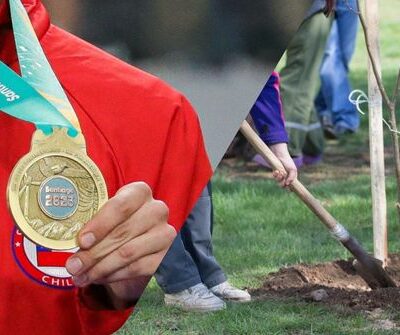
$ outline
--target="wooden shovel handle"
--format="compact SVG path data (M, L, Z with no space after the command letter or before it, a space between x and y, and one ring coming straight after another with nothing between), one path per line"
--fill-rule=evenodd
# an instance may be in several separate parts
M289 188L311 209L311 210L322 222L330 231L336 231L338 224L336 220L304 186L296 179ZM245 120L240 127L241 132L256 151L269 163L273 170L286 171L282 163L262 140Z

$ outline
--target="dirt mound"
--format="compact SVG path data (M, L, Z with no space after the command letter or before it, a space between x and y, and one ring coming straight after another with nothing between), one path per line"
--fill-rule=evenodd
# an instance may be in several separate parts
M261 288L252 291L253 296L258 299L281 298L295 298L307 301L320 301L321 303L341 305L360 310L373 310L377 308L400 308L400 288L390 288L371 290L361 277L358 276L352 264L352 260L345 261L341 260L338 261L314 265L301 264L290 267L286 267L281 269L277 272L269 274ZM400 287L400 255L392 255L387 270L390 275ZM322 290L323 295L319 298L321 291L315 292L318 290Z

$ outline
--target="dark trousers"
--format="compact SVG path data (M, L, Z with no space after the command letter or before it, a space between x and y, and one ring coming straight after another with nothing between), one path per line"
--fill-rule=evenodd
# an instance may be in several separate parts
M202 282L209 288L219 284L227 280L225 275L213 254L212 239L213 214L212 210L211 187L211 183L204 190L181 231L177 236L167 254L156 272L155 277L158 283L165 293L177 293Z

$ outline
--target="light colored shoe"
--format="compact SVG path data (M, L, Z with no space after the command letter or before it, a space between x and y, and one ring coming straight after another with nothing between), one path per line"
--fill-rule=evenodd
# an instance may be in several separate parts
M167 306L172 306L180 308L186 311L209 312L221 310L226 308L225 302L213 294L204 284L200 283L183 291L173 294L165 294L164 301Z
M224 282L211 288L210 289L211 292L218 297L222 298L221 299L238 302L247 302L251 301L251 297L247 290L242 290L237 288L233 286L227 281Z

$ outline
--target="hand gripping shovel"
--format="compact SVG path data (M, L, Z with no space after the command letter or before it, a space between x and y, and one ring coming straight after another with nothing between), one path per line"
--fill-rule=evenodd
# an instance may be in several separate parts
M382 266L382 262L369 255L362 247L356 239L352 237L346 229L340 224L336 220L306 188L296 179L290 187L293 192L301 199L329 230L334 237L354 256L358 263L355 267L358 273L372 289L388 287L396 287L395 282L389 276ZM279 159L273 153L246 121L244 121L240 129L242 133L253 147L269 164L275 170L286 171Z

